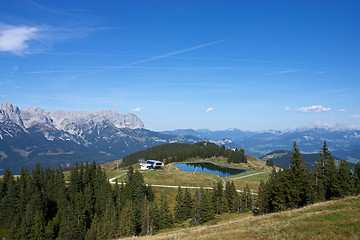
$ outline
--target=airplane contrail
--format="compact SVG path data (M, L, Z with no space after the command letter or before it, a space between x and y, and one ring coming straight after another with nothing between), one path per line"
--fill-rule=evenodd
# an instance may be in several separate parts
M202 48L220 43L228 40L230 39L224 39L216 41L215 41L198 45L193 47L187 48L180 50L170 52L155 56L147 58L137 61L122 65L118 66L111 67L109 68L96 71L85 74L87 75L94 74L110 70L115 69L125 68L131 66L137 65L138 64L152 61L165 58L183 53L188 52Z

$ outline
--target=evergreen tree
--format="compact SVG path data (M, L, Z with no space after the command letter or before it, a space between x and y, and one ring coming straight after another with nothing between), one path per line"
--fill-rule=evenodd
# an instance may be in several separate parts
M317 166L316 173L318 173L317 177L318 177L317 181L318 189L318 198L320 201L325 200L329 200L340 196L340 191L341 185L340 187L339 181L337 177L337 172L335 162L329 150L328 149L326 141L324 141L324 144L319 154L320 158L318 161Z
M208 221L212 220L215 216L214 211L212 208L212 205L208 197L204 192L202 188L199 189L201 190L197 190L195 194L194 200L194 204L193 223L196 224L201 224Z
M173 225L173 218L169 208L167 200L165 195L163 193L160 197L159 212L158 210L159 216L158 223L159 229L170 227Z
M184 207L185 207L184 202L184 198L181 187L179 185L178 190L178 192L176 198L176 202L174 213L175 211L174 220L174 221L178 223L183 221L187 218L185 218Z
M274 165L273 159L268 159L270 160L266 160L266 166L270 166L273 167Z
M188 219L192 217L193 209L193 202L191 194L186 187L185 191L184 198L183 204L184 203L183 209L183 213L184 219Z
M292 153L293 153L290 159L291 166L290 167L290 171L288 177L289 188L287 206L291 208L300 207L305 206L309 201L309 191L310 187L309 178L309 174L307 169L305 165L301 154L297 146L296 141L294 141Z
M309 173L309 187L308 196L309 204L312 204L318 201L317 196L317 188L316 181L317 179L316 174L315 172L311 170Z
M241 211L253 210L253 198L250 190L248 185L246 184L245 188L242 191L240 201L241 207Z
M261 180L260 183L257 197L255 203L254 210L253 208L253 213L256 215L266 214L268 212L267 209L267 200L268 198L266 190L266 186L263 180Z
M225 192L225 196L227 203L228 210L233 213L235 212L239 212L240 208L240 200L234 184L232 181L226 184Z
M120 237L123 237L132 236L136 234L135 217L134 215L133 204L132 200L130 200L126 202L125 206L122 210L120 216Z
M266 184L266 189L268 200L267 198L266 208L266 212L268 213L280 211L287 209L287 202L291 202L288 200L290 199L289 186L290 184L287 178L288 174L289 171L287 170L276 172L275 168L273 168L273 172L271 173L270 178Z
M226 199L224 195L223 187L221 182L218 182L213 188L211 200L212 200L213 207L215 215L216 214L220 214L228 210L227 208Z
M350 170L350 168L347 162L345 161L340 161L337 173L338 182L341 187L339 189L339 195L342 196L342 197L351 195L354 192L353 187L352 174Z
M155 219L153 206L151 202L146 199L144 203L145 203L143 207L142 222L142 230L141 235L151 235L154 233L155 229Z
M355 194L360 194L360 160L356 165L354 169L353 181L354 183L354 190Z

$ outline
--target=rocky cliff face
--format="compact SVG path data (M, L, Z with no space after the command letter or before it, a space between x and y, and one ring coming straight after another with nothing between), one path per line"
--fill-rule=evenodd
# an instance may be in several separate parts
M164 143L175 142L184 142L191 143L197 141L197 138L172 136L146 130L142 121L135 115L130 113L126 114L120 114L113 110L105 110L93 112L79 111L71 111L65 112L60 110L52 112L48 112L40 108L29 108L21 111L17 106L7 102L0 104L0 174L4 171L6 167L11 167L14 172L19 171L21 165L26 165L31 168L36 162L40 162L44 165L55 166L73 164L77 161L91 161L95 160L99 163L122 158L124 156L133 152Z

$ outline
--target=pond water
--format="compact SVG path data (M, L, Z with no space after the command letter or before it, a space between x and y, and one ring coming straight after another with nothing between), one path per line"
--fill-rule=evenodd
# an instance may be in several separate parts
M247 170L232 168L224 167L216 165L211 163L206 162L202 162L200 163L186 163L174 164L174 166L179 167L182 171L187 172L197 172L212 173L218 175L222 177L226 177L239 174L242 173L247 172Z

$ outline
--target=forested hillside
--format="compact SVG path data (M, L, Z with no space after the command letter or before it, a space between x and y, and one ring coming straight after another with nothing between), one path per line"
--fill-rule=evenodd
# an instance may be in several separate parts
M204 158L210 158L216 156L222 156L228 158L228 162L238 163L242 162L246 163L247 162L245 154L243 149L238 150L238 149L233 150L229 149L226 149L224 145L219 147L219 146L213 143L207 142L200 142L195 144L175 143L165 144L154 147L128 155L123 160L123 165L127 166L133 164L137 162L141 159L148 160L150 159L155 160L165 161L165 163L176 162L180 162L184 161L189 158L199 157Z
M126 184L116 184L113 188L107 179L103 170L94 163L71 167L70 180L66 182L61 168L55 169L43 169L38 163L31 174L24 168L19 177L14 177L8 168L0 182L0 238L11 239L110 239L117 237L123 237L137 235L151 235L161 229L171 227L175 222L180 223L189 219L194 226L211 220L218 214L229 212L240 212L252 210L253 205L253 197L250 193L248 188L244 189L242 195L237 192L233 183L227 183L225 191L221 181L211 190L198 189L193 196L187 189L183 190L179 187L176 199L177 203L174 209L170 209L165 194L155 195L151 186L146 186L141 173L130 168L126 176Z
M264 156L259 159L261 159L269 164L270 162L274 165L281 168L288 168L290 165L290 160L292 156L292 152L290 151L282 150L278 150L269 153ZM301 153L304 163L309 170L315 170L316 166L316 162L319 158L319 153L315 153L307 154ZM334 156L333 155L334 162L338 165L341 161L338 157ZM354 169L355 165L354 163L348 162L350 169Z
M305 165L301 153L295 141L294 143L292 153L290 160L290 167L276 172L274 168L269 180L265 183L261 181L258 193L258 197L254 211L255 214L262 214L276 212L288 209L302 207L309 204L343 197L347 196L360 194L360 163L357 163L352 173L349 166L346 161L340 161L337 168L335 162L329 150L325 141L316 164L315 170L309 172Z

